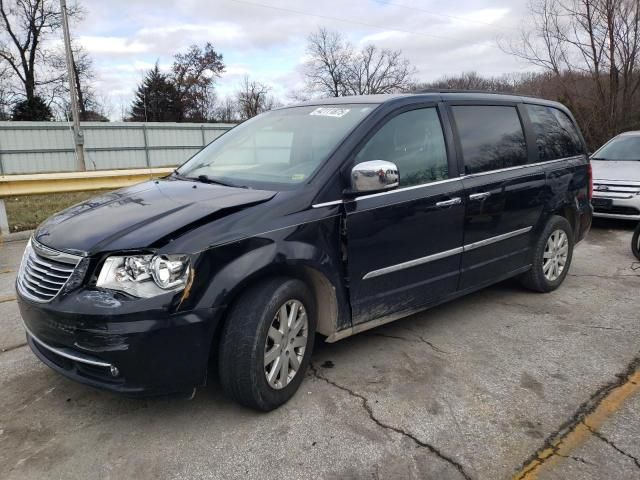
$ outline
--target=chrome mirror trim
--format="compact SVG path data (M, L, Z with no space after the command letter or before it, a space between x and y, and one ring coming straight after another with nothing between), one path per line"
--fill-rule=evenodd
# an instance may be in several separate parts
M355 194L364 193L370 193L390 190L398 187L400 177L398 169L395 163L382 160L372 160L359 163L354 166L351 171L351 192Z

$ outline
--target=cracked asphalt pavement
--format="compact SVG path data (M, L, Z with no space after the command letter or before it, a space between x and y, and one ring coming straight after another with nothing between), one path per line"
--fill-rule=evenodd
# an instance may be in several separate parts
M71 382L40 363L26 345L12 286L25 242L0 244L0 479L236 478L383 479L640 479L640 267L630 252L631 224L599 221L575 251L570 274L561 289L546 295L528 292L510 280L467 297L331 345L317 342L311 367L296 397L276 411L263 415L240 407L224 398L215 383L199 390L194 400L171 397L136 400L120 397Z

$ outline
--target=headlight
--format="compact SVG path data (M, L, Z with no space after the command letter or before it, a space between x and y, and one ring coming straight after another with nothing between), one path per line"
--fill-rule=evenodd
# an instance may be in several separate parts
M122 291L137 297L148 298L172 291L179 291L183 289L189 277L190 271L189 257L185 255L134 255L130 256L113 256L107 258L100 272L96 285L103 288Z

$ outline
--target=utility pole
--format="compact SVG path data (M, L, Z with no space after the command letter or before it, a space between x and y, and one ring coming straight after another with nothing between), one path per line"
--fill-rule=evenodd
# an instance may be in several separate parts
M67 12L66 0L60 0L60 5L63 23L63 30L66 58L68 73L68 79L71 102L73 125L73 130L76 156L79 164L78 168L81 172L86 170L84 155L84 138L80 126L78 103L78 99L75 80L74 69L74 64L70 38L68 19Z

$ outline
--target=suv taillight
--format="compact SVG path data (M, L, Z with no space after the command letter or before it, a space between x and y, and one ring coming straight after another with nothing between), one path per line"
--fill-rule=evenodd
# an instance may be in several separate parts
M588 197L589 201L591 201L593 196L593 178L592 167L590 163L589 162L588 166L589 187L588 188Z

